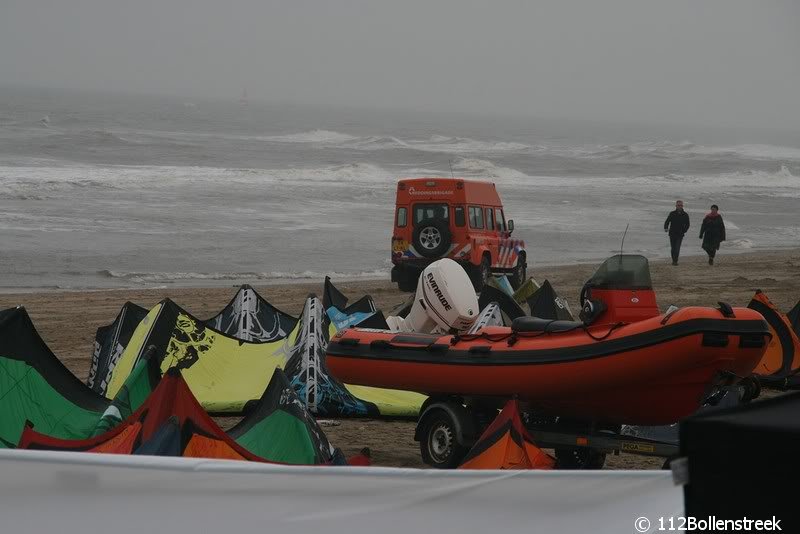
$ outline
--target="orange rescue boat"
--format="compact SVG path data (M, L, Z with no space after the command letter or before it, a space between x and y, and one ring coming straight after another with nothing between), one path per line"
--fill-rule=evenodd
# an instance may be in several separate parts
M665 316L660 316L630 324L586 326L578 322L550 321L529 317L518 318L511 327L486 327L481 333L470 336L403 334L354 328L337 333L328 346L327 363L332 373L343 382L386 388L415 391L430 395L486 396L508 398L515 397L529 402L536 411L601 421L642 425L670 424L696 411L715 388L729 385L750 374L762 357L770 334L766 323L760 314L747 308L732 308L735 317L725 317L715 308L687 307Z

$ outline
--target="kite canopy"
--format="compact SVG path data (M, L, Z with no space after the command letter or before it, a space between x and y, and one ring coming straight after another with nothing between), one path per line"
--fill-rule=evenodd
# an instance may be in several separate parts
M248 407L248 415L239 423L228 431L228 435L237 443L252 453L264 458L285 463L330 463L334 450L321 428L304 403L296 393L286 374L281 369L276 369L269 385L259 401Z
M296 341L290 349L290 357L285 367L287 375L300 398L312 413L325 416L376 416L380 413L375 405L355 397L343 384L330 374L325 363L325 354L328 343L328 329L324 320L322 303L315 297L309 297L305 304Z
M330 281L330 277L326 276L324 285L322 306L333 328L333 332L354 326L369 328L388 329L384 316L377 308L371 296L366 295L348 306L348 298L337 289Z
M286 367L296 390L314 413L341 416L416 415L425 397L415 393L386 391L373 388L359 388L354 392L331 377L323 363L328 341L328 326L318 299L310 298L306 305L304 315L287 338L263 342L251 342L235 339L200 321L168 299L156 305L140 323L114 369L107 395L117 395L124 381L143 357L145 349L151 347L162 374L172 367L180 369L185 380L205 409L213 413L241 413L248 404L259 399L275 369ZM366 307L371 300L362 299L353 306Z
M232 300L216 316L204 322L214 329L227 335L243 341L270 342L286 339L296 326L298 319L277 309L249 285L242 285Z
M344 384L330 374L325 360L330 331L333 327L327 327L322 309L324 305L315 297L309 297L306 302L295 342L289 351L290 357L285 368L295 390L312 413L323 416L344 417L362 416L371 417L389 416L406 417L415 417L426 397L417 393L364 386ZM367 321L374 319L377 315L372 315Z
M553 320L574 320L573 316L569 308L567 301L558 295L548 280L545 280L541 287L534 292L527 300L529 307L531 316Z
M487 283L489 285L504 292L504 293L513 298L514 290L511 284L506 275L501 275L499 276L492 276L488 278Z
M23 306L0 311L0 448L16 446L27 422L44 432L63 438L81 438L90 435L97 422L108 406L109 401L91 390L69 371L49 349L36 330L29 316Z
M126 302L112 324L97 329L89 376L86 385L101 395L105 394L114 366L123 352L140 321L147 315L147 310L130 302Z
M502 312L498 304L493 302L483 308L477 318L467 332L468 335L478 334L483 328L490 326L503 326L504 322Z
M506 325L510 326L514 319L527 315L523 309L513 298L502 291L489 285L485 285L480 293L479 302L479 307L482 311L490 304L494 302L498 304L502 313L503 319Z
M800 300L797 303L787 315L788 318L796 335L800 338Z
M532 278L528 278L513 294L512 296L515 301L519 303L523 303L527 301L529 297L539 289L539 284Z
M772 336L765 353L754 372L763 383L781 386L795 386L800 384L800 377L797 376L800 371L800 340L793 329L789 318L780 311L761 290L757 290L747 307L760 313L768 323Z
M216 330L197 319L170 300L166 299L151 310L138 326L115 368L107 390L107 395L116 395L120 388L148 347L152 346L162 373L173 367L181 369L185 380L199 400L208 411L216 413L240 413L248 401L259 399L275 369L282 367L286 360L288 341L295 341L297 326L288 338L270 342L249 342L236 339Z
M233 298L217 315L203 322L211 328L228 336L243 341L268 343L282 340L288 337L295 327L298 319L275 308L249 285L242 285ZM97 330L90 374L87 384L98 393L106 395L108 385L116 365L131 339L140 322L147 316L148 311L128 301L123 307L116 319L111 325L101 327Z
M234 458L248 460L300 464L318 464L331 463L332 448L314 419L304 408L281 371L277 369L267 390L248 416L227 434L211 418L200 405L178 370L173 368L163 377L154 391L135 412L107 432L86 439L72 440L60 439L26 428L20 441L20 448L146 454L157 455Z
M537 447L526 430L519 415L519 408L517 400L509 400L498 416L484 432L467 455L459 469L552 469L556 461Z

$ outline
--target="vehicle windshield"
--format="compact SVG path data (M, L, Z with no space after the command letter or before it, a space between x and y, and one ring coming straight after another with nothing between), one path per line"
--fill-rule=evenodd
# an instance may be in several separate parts
M414 217L413 218L413 222L415 225L424 220L428 219L449 220L449 212L448 205L443 203L437 203L435 204L415 204L413 210Z
M642 255L627 255L623 254L610 257L601 265L588 282L591 287L605 289L652 289L648 260Z

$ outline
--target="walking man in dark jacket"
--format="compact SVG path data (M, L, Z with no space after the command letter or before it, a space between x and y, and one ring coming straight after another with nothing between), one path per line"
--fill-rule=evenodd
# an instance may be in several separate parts
M683 237L690 227L690 222L688 214L683 210L683 200L676 200L676 210L670 212L664 224L664 230L669 233L672 261L672 265L678 265L678 260Z

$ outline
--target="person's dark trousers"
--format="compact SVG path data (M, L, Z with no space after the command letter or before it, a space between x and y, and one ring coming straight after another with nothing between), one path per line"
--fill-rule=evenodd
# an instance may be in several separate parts
M670 238L671 252L672 260L674 264L678 262L679 255L683 237L682 235L670 235L669 238Z

